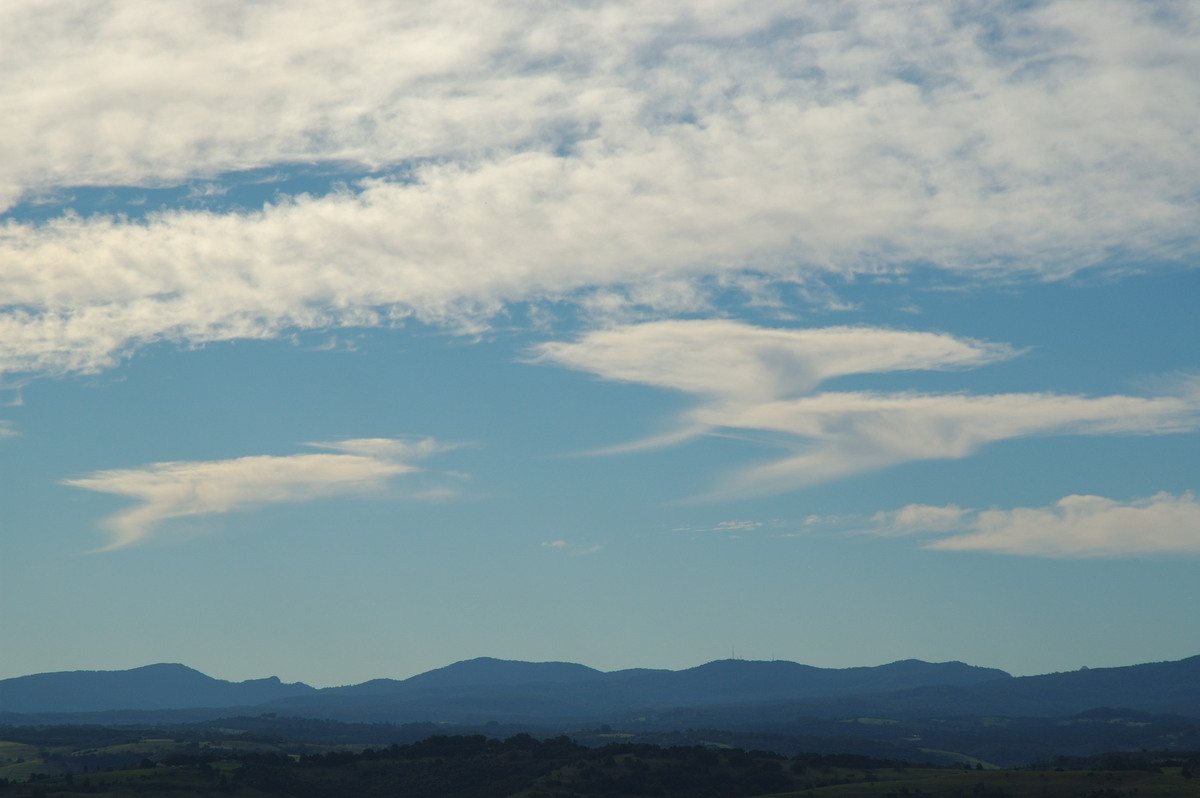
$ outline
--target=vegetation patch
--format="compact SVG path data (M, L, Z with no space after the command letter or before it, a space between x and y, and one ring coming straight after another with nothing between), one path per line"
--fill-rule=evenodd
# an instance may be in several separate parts
M232 738L215 728L180 729L177 737L152 736L129 729L63 728L5 730L12 740L0 743L0 753L40 753L0 780L0 796L7 798L145 797L322 798L343 796L429 798L793 798L825 796L987 798L1200 798L1200 752L1129 753L1053 759L1025 769L984 769L980 766L939 766L854 754L799 753L789 757L772 751L701 745L669 746L621 741L587 747L564 735L540 739L524 732L502 739L476 735L434 735L408 743L379 746L330 745L262 736L240 729Z

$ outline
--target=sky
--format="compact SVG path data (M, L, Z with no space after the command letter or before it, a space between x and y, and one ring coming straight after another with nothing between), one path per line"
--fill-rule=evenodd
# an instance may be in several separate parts
M279 678L322 686L404 677L473 657L680 669L731 656L837 667L957 660L1026 675L1200 655L1200 48L1200 6L1186 0L825 0L320 2L10 2L0 14L0 602L0 677L181 662L220 679Z

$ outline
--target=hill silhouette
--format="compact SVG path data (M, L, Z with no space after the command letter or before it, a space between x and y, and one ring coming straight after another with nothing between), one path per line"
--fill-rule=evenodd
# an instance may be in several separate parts
M78 671L35 674L0 681L0 711L15 713L44 712L90 712L127 709L154 710L196 707L218 707L256 705L278 698L315 692L315 688L301 683L285 684L276 677L245 681L238 683L215 679L182 664L160 663L123 671Z
M180 664L157 664L125 671L82 671L39 674L0 681L0 723L53 722L55 713L176 712L178 718L266 712L358 722L537 723L643 722L731 728L803 718L875 717L900 719L964 716L1041 717L1068 716L1106 706L1200 718L1200 656L1184 660L1013 678L1003 671L956 662L938 663L904 660L874 667L826 669L784 661L719 660L679 671L634 669L605 672L574 663L509 661L484 657L455 663L402 680L378 679L355 685L318 689L302 683L287 684L274 677L236 683L216 679ZM97 715L86 722L111 722Z
M1200 655L1182 660L1038 675L955 686L925 686L867 698L841 696L815 701L799 702L790 708L797 713L818 716L839 716L867 710L890 717L928 717L936 715L993 715L1009 717L1042 717L1071 715L1102 707L1122 707L1150 713L1165 713L1200 718Z
M159 664L123 671L79 671L37 674L0 681L0 713L80 713L119 710L179 710L214 707L253 707L325 717L440 720L585 716L610 714L636 708L840 696L933 685L961 685L1010 677L1002 671L954 663L926 663L911 659L876 667L825 669L783 661L720 660L680 671L637 669L604 672L575 663L510 661L484 657L463 661L402 680L377 679L355 685L318 689L302 683L286 684L274 677L237 683L218 680L180 664Z

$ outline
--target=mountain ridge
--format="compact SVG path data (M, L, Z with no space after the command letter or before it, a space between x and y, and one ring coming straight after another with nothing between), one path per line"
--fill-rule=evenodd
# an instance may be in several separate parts
M216 679L180 663L157 663L126 670L114 671L66 671L35 674L0 680L0 712L100 711L130 709L151 710L257 704L285 696L297 696L317 689L302 683L287 684L275 677L234 682ZM188 705L180 708L178 701L181 695L188 695Z
M669 703L674 701L707 703L758 698L780 698L877 691L891 687L970 683L992 678L1012 678L1003 671L956 663L925 663L914 659L878 666L830 670L786 661L718 660L678 671L635 668L607 672L568 662L530 662L481 657L462 661L400 680L383 678L352 685L316 689L302 682L288 684L274 677L234 682L216 679L180 663L160 663L126 670L49 672L0 680L0 712L19 713L183 709L228 706L256 706L290 708L377 704L399 699L461 703L465 698L494 707L499 696L590 712L605 704Z
M896 718L972 716L1043 717L1070 715L1103 707L1124 707L1143 712L1171 713L1200 718L1200 655L1182 660L1018 677L993 669L956 662L932 663L909 659L870 667L827 669L787 661L719 660L680 670L628 669L606 672L575 663L503 660L486 657L465 660L404 679L377 679L353 685L317 689L301 682L287 684L274 677L235 683L214 679L179 663L163 663L122 671L79 671L39 674L0 680L0 724L18 722L17 718L58 713L165 712L194 713L224 708L239 714L271 713L357 722L522 723L670 723L689 718L687 725L784 723L793 718L881 717Z

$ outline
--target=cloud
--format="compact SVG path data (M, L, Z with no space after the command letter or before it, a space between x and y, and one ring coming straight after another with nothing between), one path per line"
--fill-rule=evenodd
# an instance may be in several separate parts
M339 454L300 454L285 456L252 456L216 461L183 461L155 463L141 468L98 471L77 479L64 480L64 485L136 499L140 504L107 518L104 524L113 534L112 540L98 551L110 551L147 541L163 522L176 518L227 513L270 504L291 503L335 496L378 492L386 488L393 477L418 471L417 467L403 461L430 455L443 448L431 439L394 439L370 438L309 445L344 452Z
M392 460L405 461L424 458L455 447L439 442L432 438L407 438L379 438L349 439L340 441L320 443L314 442L305 445L316 448L329 449L347 454L357 455L380 460Z
M734 537L744 532L750 532L763 527L763 522L742 520L721 521L713 526L685 526L672 528L672 532L716 532L731 533Z
M0 441L9 438L17 436L19 434L13 427L11 423L5 420L0 420Z
M18 0L0 9L0 100L8 122L0 133L0 207L79 186L213 186L222 173L314 162L376 177L344 190L280 200L254 212L170 211L139 221L115 217L7 223L0 231L0 372L54 374L106 369L139 347L162 340L186 343L283 335L286 330L385 324L410 317L437 324L479 325L511 303L567 300L600 314L636 303L661 313L705 308L711 287L743 286L753 299L775 283L902 269L914 263L980 276L1052 278L1134 251L1143 262L1193 257L1198 250L1200 155L1197 145L1200 17L1186 5L1125 0L1050 0L1044 3L917 2L899 9L872 2L604 2L585 4L448 2L429 7L361 0L344 2L182 3L167 13L149 0L54 5Z
M574 342L549 342L536 348L536 360L594 373L603 378L651 385L741 403L807 393L824 380L844 375L914 370L945 370L975 366L1016 356L1012 347L935 333L900 331L874 327L835 327L800 329L765 328L731 320L675 320L620 326L594 331Z
M911 505L895 512L877 514L872 520L878 525L869 531L875 534L947 534L924 544L924 548L947 551L970 551L1054 558L1083 558L1178 554L1200 554L1200 503L1190 491L1177 496L1165 492L1125 503L1100 496L1069 495L1050 506L977 511L958 508Z
M919 532L945 532L963 529L968 511L955 505L939 506L912 504L898 510L889 512L881 511L875 514L871 520L877 526L870 531L875 534L890 536L908 535Z
M727 531L731 532L752 531L762 526L762 522L744 521L725 521L717 524L714 531Z
M591 545L570 543L563 540L554 540L541 542L541 547L562 553L571 556L587 556L600 552L603 547L599 545Z
M716 499L780 492L915 460L967 457L987 443L1019 437L1071 434L1168 434L1200 429L1200 390L1185 382L1177 395L1145 398L1129 396L1086 397L1043 393L1021 393L985 395L814 391L823 380L848 374L958 368L981 365L1015 355L1010 347L956 338L945 334L905 332L877 328L765 329L727 320L658 322L590 332L574 342L546 343L537 352L537 360L593 372L603 377L675 389L698 396L700 404L680 414L673 433L605 450L615 452L676 444L701 434L728 431L768 433L770 442L792 452L789 456L734 473L705 497Z
M768 431L779 435L773 442L794 449L795 455L737 473L713 498L779 492L917 460L962 458L975 453L985 444L1012 438L1072 434L1167 434L1193 431L1200 427L1200 396L1146 398L1126 396L1090 397L1031 393L994 395L847 393L829 392L803 398L732 408L707 404L687 414L697 427Z

